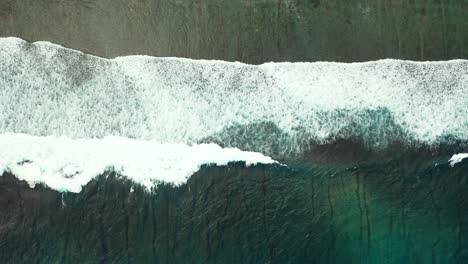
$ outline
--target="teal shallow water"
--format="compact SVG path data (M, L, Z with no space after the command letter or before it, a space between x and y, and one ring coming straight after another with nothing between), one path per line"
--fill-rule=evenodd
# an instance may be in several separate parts
M31 189L8 174L0 178L0 199L3 210L0 216L0 258L10 263L265 263L462 263L468 256L468 164L467 159L450 168L445 155L428 158L423 155L408 155L397 158L340 163L297 162L288 166L266 165L245 168L240 164L232 164L227 167L206 167L191 177L185 186L160 185L155 193L149 193L129 181L118 179L111 171L88 184L80 194L60 193L39 186Z

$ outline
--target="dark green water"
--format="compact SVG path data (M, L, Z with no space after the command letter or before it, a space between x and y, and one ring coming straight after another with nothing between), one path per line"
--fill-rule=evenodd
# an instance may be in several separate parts
M131 0L1 0L0 5L0 36L16 36L30 41L45 40L100 56L111 57L133 54L141 54L157 56L171 56L210 59L235 60L251 63L274 61L340 61L349 62L375 60L386 58L417 60L444 60L468 57L467 49L468 3L462 0L297 0Z
M90 183L79 194L61 193L40 187L31 189L8 174L0 178L0 257L4 263L463 263L468 257L468 160L449 167L446 154L422 153L404 154L394 158L342 163L297 162L286 167L276 165L245 168L241 164L224 167L206 167L197 173L182 187L160 186L156 193L149 194L136 185L131 193L132 182L116 179L112 172Z

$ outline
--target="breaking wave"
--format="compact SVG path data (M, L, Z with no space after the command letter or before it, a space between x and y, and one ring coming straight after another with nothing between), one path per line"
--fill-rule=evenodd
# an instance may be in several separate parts
M163 144L153 141L145 141L115 137L108 137L101 139L69 139L65 137L38 137L21 134L8 134L0 134L0 177L5 170L11 173L21 180L27 181L32 188L36 184L44 184L53 189L65 191L80 192L83 186L96 177L103 174L107 171L112 171L133 181L144 186L150 190L158 184L163 182L178 185L185 183L187 179L204 165L227 165L231 162L243 162L248 166L259 163L266 164L277 163L273 160L259 153L241 151L237 149L222 148L214 144L205 144L189 146L184 144Z
M419 62L392 60L358 63L317 62L313 63L269 63L257 66L231 62L133 56L105 59L83 53L46 42L29 43L16 38L1 38L0 43L0 133L13 132L41 136L66 136L72 138L101 138L107 136L127 137L143 140L154 140L161 143L180 143L193 144L214 142L225 147L233 147L279 157L306 152L311 145L328 144L342 139L357 141L371 148L383 148L393 143L434 145L451 141L466 144L468 137L468 60L458 60L439 62Z

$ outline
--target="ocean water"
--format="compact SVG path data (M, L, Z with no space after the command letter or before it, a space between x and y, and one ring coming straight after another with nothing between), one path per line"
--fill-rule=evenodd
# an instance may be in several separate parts
M468 60L425 62L386 60L358 63L270 63L255 65L228 62L134 56L104 59L46 42L29 43L16 38L1 38L0 43L0 171L0 204L0 257L8 263L386 263L461 263L468 258L468 96Z

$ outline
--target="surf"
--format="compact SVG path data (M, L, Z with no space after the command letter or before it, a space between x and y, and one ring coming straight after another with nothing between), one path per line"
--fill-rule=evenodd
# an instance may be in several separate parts
M259 152L281 159L310 152L317 146L332 144L341 140L356 142L370 149L381 150L397 143L410 148L422 145L435 148L441 144L466 147L468 136L468 60L458 60L435 62L419 62L395 60L384 60L360 63L315 62L311 63L268 63L260 65L227 62L141 56L132 56L104 59L46 42L29 43L17 38L1 38L0 43L0 133L24 133L36 136L66 136L72 138L102 138L106 136L115 136L169 143L183 143L187 144L214 143L224 146Z

